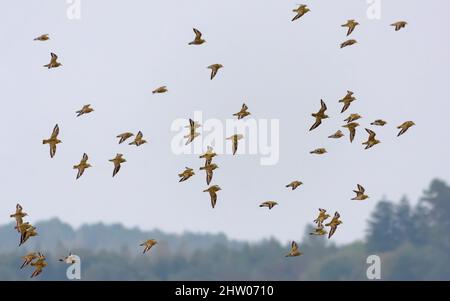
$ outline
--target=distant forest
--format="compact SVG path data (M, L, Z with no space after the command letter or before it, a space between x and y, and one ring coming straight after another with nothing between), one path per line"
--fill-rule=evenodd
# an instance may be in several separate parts
M18 249L18 236L13 223L0 227L0 280L30 280L31 268L18 269L22 263L21 257L29 250L38 250L46 254L49 265L36 280L66 280L66 264L57 261L70 250L82 258L82 280L366 280L366 257L372 253L381 257L381 280L450 280L450 188L444 181L434 180L425 192L415 207L405 198L395 202L388 200L379 201L368 222L365 240L341 246L332 245L325 237L309 237L311 225L299 243L303 256L289 259L284 257L290 247L273 239L252 243L230 240L224 235L186 233L179 235L167 234L160 231L145 232L138 229L126 229L121 224L107 225L101 224L85 225L76 230L61 221L54 219L36 224L40 234ZM141 250L135 243L154 237L158 238L159 244L151 250L149 256L141 256Z

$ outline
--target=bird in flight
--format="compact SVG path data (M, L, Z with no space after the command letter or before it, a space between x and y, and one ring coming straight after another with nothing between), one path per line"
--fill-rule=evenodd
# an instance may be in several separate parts
M196 129L200 127L200 126L198 123L191 119L189 119L189 134L184 136L184 138L187 138L185 145L187 145L193 141L194 139L200 135L200 133L196 132Z
M338 225L342 224L342 221L340 219L339 221L340 215L338 212L335 212L334 216L330 222L330 223L324 225L330 227L330 231L328 237L330 239L332 237L336 230L338 226Z
M274 201L266 201L264 202L258 206L261 207L267 207L270 211L274 206L278 205L278 203Z
M120 138L119 143L120 144L122 143L131 137L135 135L134 134L130 132L127 132L120 134L116 136L116 138Z
M341 25L343 27L348 27L347 36L349 36L359 24L358 22L353 19L348 20L345 24Z
M76 257L71 253L69 253L69 255L59 259L60 262L63 262L67 264L74 264L76 261Z
M354 139L356 134L356 127L360 126L358 125L360 124L356 122L352 122L342 126L349 129L350 135L350 142L353 142Z
M238 147L238 141L242 139L243 139L243 135L239 134L235 134L235 135L228 137L227 140L231 140L232 142L232 148L233 154L234 156L237 151Z
M152 93L155 94L159 94L168 92L167 86L163 86L159 87L153 90Z
M314 113L310 114L314 117L315 117L315 123L311 126L312 127L308 130L311 131L317 128L322 123L322 119L330 118L329 117L329 116L325 114L327 107L324 101L321 98L321 106L320 110L316 113Z
M152 247L158 243L155 239L150 239L146 241L139 245L144 247L143 254L144 254L149 251Z
M42 273L43 268L47 266L47 264L45 260L46 258L42 254L38 253L38 257L36 261L35 262L31 262L31 267L32 265L35 269L32 274L31 277L32 278L37 276Z
M143 135L141 131L139 131L135 137L134 141L130 142L129 145L134 145L139 146L146 143L148 142L144 139L143 140Z
M310 151L310 154L314 154L321 155L327 153L327 150L324 148L318 148L312 151Z
M353 92L348 90L346 95L345 95L343 99L339 100L340 103L344 103L344 105L341 111L341 113L345 112L349 107L352 102L357 99L352 95L354 94Z
M371 130L366 128L365 130L369 135L368 139L367 141L362 143L364 145L366 145L365 149L368 149L381 142L374 137L376 137L376 133L375 132Z
M20 241L19 246L23 245L30 237L37 236L38 234L36 231L36 227L33 226L27 222L22 224L18 227L18 228L21 235L20 237Z
M291 245L291 249L289 253L285 256L288 257L294 257L299 256L304 254L299 251L297 243L294 241L292 241Z
M340 130L339 130L333 134L327 137L330 138L338 139L344 136L343 132Z
M43 66L43 67L47 67L48 69L55 68L62 66L62 64L57 61L58 57L55 53L52 52L51 54L51 58L50 63Z
M39 36L35 38L34 37L34 41L46 41L50 39L49 36L49 34L43 34Z
M184 171L183 172L178 174L178 175L180 178L179 182L181 182L185 181L194 175L196 175L195 174L192 168L186 167Z
M50 138L49 139L45 139L43 140L43 144L49 144L50 150L50 157L53 158L56 152L56 145L62 142L62 141L57 138L59 133L59 127L57 123L54 128Z
M387 124L387 122L381 119L379 119L375 120L375 121L370 124L372 125L379 126L383 126Z
M310 10L307 6L307 5L302 4L297 8L293 9L293 13L294 12L297 14L293 17L292 21L294 21L300 18L307 13L311 11Z
M111 163L112 161L114 165L113 176L112 174L113 178L119 171L121 167L121 163L127 162L126 159L123 158L123 154L118 154L120 153L116 154L115 158L109 160Z
M353 190L354 193L356 193L356 196L351 200L364 200L368 198L369 198L369 196L365 194L365 189L362 185L358 184L357 185L357 190Z
M359 119L363 117L362 116L356 113L352 114L350 114L350 116L343 121L347 121L345 122L350 123Z
M205 160L205 166L211 164L212 160L217 154L214 152L212 147L210 146L208 146L207 149L207 151L203 154L198 157L202 159L204 158Z
M209 164L199 168L201 170L205 170L206 172L206 181L207 185L209 185L212 179L213 175L213 171L218 168L217 164L213 163L212 163L210 164Z
M405 26L409 24L405 21L399 21L397 22L396 22L390 25L394 27L395 27L395 31L397 31L402 30L400 29L407 27Z
M216 75L219 69L223 68L223 65L221 64L213 64L206 67L209 69L211 69L211 73L210 77L211 81Z
M38 258L38 253L34 252L29 252L31 253L28 253L24 256L22 258L24 261L21 267L19 268L21 269L26 266L27 266L34 260Z
M199 29L193 28L193 30L195 34L195 39L187 44L191 45L200 45L206 42L202 37L202 33L198 30Z
M319 215L313 222L317 224L319 228L323 226L323 222L330 217L330 215L326 213L326 210L321 208L319 208Z
M79 164L73 166L73 169L77 169L78 170L77 174L76 179L80 178L83 174L85 170L86 169L92 167L91 164L87 163L88 157L89 156L85 153L84 153L82 158Z
M239 121L241 119L242 119L247 116L251 114L252 113L248 112L248 108L246 104L244 103L243 103L240 111L236 113L233 114L233 116L237 116Z
M397 127L397 129L401 129L397 136L397 137L402 135L411 127L415 125L416 124L412 121L407 121L401 124L401 125Z
M340 47L341 49L355 44L357 43L357 40L353 39L348 39L350 40L347 40L342 43L341 43Z
M20 204L16 204L16 209L15 213L11 214L10 217L15 219L16 221L16 227L19 232L18 226L19 227L23 222L23 217L27 216L28 214L24 212L22 207Z
M87 114L95 110L89 106L91 105L89 104L87 104L83 106L80 110L76 111L77 115L77 117L81 116L82 115Z
M210 195L212 208L214 208L216 204L217 200L217 192L221 190L221 189L218 185L214 185L203 191L204 192L208 192Z
M299 186L303 184L301 181L294 180L296 181L293 181L287 185L286 184L286 188L287 188L291 187L292 189L293 190L294 190L299 187Z

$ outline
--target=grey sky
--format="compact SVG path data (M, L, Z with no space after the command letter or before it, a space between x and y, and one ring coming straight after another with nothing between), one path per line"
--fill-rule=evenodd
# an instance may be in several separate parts
M76 226L86 222L120 222L145 229L158 228L167 231L225 232L229 237L252 240L272 236L285 240L298 239L303 233L304 226L315 218L319 207L340 212L344 223L333 238L336 242L347 242L363 236L368 215L382 195L396 200L406 193L414 202L432 178L450 179L449 161L450 145L446 138L450 127L448 78L450 45L448 37L450 3L444 0L420 1L382 1L381 21L366 18L367 1L305 1L313 11L296 22L291 22L292 10L299 1L274 0L268 1L144 1L81 1L81 20L67 20L65 1L31 1L15 0L0 3L1 83L3 146L0 150L2 160L0 213L5 223L19 201L29 214L31 222L56 216ZM197 155L175 156L169 145L174 135L169 129L174 119L191 117L196 110L202 110L204 119L217 118L224 120L237 111L245 100L254 118L280 119L280 160L276 166L260 166L258 156L219 156L216 161L219 167L212 183L221 185L217 207L211 210L203 172L179 185L177 175L186 165L198 169L202 164ZM339 129L347 115L354 111L364 116L353 145L346 138L336 141L325 138ZM387 120L388 126L375 129L383 142L367 152L360 144L367 136L363 128L378 117ZM117 144L116 135L121 132L142 130L149 143L138 148ZM360 44L341 50L338 45L347 38L341 24L351 17L362 23L352 35ZM309 114L318 110L321 97L327 102L330 118L312 133L307 132L314 120ZM50 160L48 146L42 145L42 139L49 136L55 123L60 124L60 144L55 158ZM72 166L80 160L83 152L89 153L92 166L77 182ZM107 161L122 152L127 160L117 177L111 178L112 164ZM338 102L348 89L354 91L357 99L344 115ZM350 201L357 182L365 186L371 198L365 202ZM187 46L193 38L192 26L202 30L207 43L199 47ZM417 125L401 138L396 138L396 126L407 120L414 120ZM58 54L63 67L51 70L41 67L49 62L51 50ZM221 62L225 67L212 82L206 66ZM96 111L75 119L75 111L90 102ZM258 208L259 202L276 199L280 205L271 211ZM410 23L406 29L396 33L388 24L403 19ZM301 180L306 184L293 192L283 187L293 179ZM320 157L310 155L309 150L325 146L330 154ZM167 84L170 93L152 96L151 89ZM35 42L33 37L49 32L51 41Z

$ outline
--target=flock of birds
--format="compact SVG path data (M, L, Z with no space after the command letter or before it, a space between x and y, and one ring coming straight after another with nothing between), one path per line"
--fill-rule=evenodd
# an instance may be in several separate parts
M211 161L217 156L212 147L208 146L206 152L198 157L205 160L204 165L199 169L206 172L206 184L210 187L203 191L209 193L212 209L217 204L217 192L221 190L220 185L213 185L209 186L213 178L213 173L219 166ZM319 215L313 222L318 226L309 234L322 236L328 234L329 240L342 222L337 211L328 223L324 223L330 216L325 209L319 208ZM23 221L27 215L20 204L17 204L15 212L9 216L17 221L15 228L20 235L19 246L23 245L30 238L37 235L37 229L28 222ZM35 268L31 277L38 276L47 265L45 256L39 252L31 252L24 256L21 268L30 265ZM130 132L125 132L117 135L119 145L133 137L135 138L128 145L140 146L148 142L143 138L143 134L140 130L136 135ZM348 129L350 142L354 140L357 127L361 125L356 121L363 117L354 112L346 118L343 127ZM50 138L43 140L43 144L49 144L51 159L55 156L58 144L63 142L58 137L60 129L57 123L53 129ZM319 127L325 119L330 117L326 115L327 105L321 99L319 112L311 114L315 121L309 130L311 131ZM194 141L200 134L196 131L201 125L189 118L188 133L186 137L186 145ZM84 153L80 162L72 167L77 170L76 180L80 178L88 168L92 167L88 162L88 155ZM363 144L367 150L380 143L374 130L366 128L368 139ZM112 176L116 176L126 159L119 152L115 157L109 160L114 166ZM352 91L347 91L346 95L338 102L343 104L341 113L345 112L356 99ZM293 10L296 14L291 21L296 21L310 11L307 5L300 5ZM369 198L362 185L357 184L357 190L353 190L356 195L352 200L362 201ZM183 182L195 175L193 168L186 167L179 175L179 182ZM239 140L244 138L242 134L236 134L225 139L231 140L233 155L237 152ZM194 28L195 38L188 45L201 45L206 42L201 32ZM58 60L58 56L52 52L50 62L43 66L50 69L63 66ZM232 114L239 120L251 115L245 102L238 113ZM348 28L347 37L352 34L359 23L352 19L340 26ZM140 244L144 254L157 244L156 239L150 239ZM411 127L415 125L413 121L407 121L396 127L400 130L397 136L401 136ZM297 244L294 240L291 245L291 251L285 256L293 257L302 255ZM219 64L213 64L206 67L211 70L210 79L213 80L223 65ZM89 103L76 112L77 117L94 112L94 110ZM285 187L295 190L304 183L295 179ZM397 32L408 24L404 20L391 24ZM159 94L168 92L168 88L164 85L153 90L152 94ZM59 260L68 264L74 263L75 257L71 254ZM278 203L274 201L267 201L262 203L260 207L274 208ZM343 42L339 47L343 48L357 43L356 39L350 39ZM339 139L345 136L343 132L339 130L327 138ZM327 153L326 148L317 148L309 153L319 155ZM385 126L387 122L379 118L370 124L374 126ZM46 41L50 39L49 34L44 34L34 39L36 41ZM329 232L324 228L329 226Z

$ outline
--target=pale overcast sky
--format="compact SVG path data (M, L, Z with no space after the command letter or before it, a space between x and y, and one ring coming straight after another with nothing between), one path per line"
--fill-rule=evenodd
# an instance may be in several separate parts
M416 1L381 1L381 20L367 19L368 4L361 0L335 1L304 1L312 11L296 22L291 22L297 1L280 0L174 1L134 1L81 0L81 19L68 20L66 1L33 1L17 0L1 2L0 35L1 44L0 93L3 113L0 122L3 133L0 215L5 224L18 201L22 204L31 222L56 217L75 226L101 221L107 223L119 222L144 229L160 228L165 231L223 232L233 238L254 240L272 236L285 241L302 237L305 225L315 218L320 207L340 212L343 223L332 240L342 244L363 237L367 220L377 201L384 196L396 200L406 194L414 202L434 177L450 181L448 130L450 126L449 53L450 3L444 0ZM203 119L226 119L239 110L245 100L254 119L278 119L280 126L280 159L275 166L261 166L259 157L254 155L220 156L214 161L219 165L212 182L221 186L216 209L211 208L203 171L184 183L178 183L178 174L187 166L197 169L204 163L195 155L176 155L171 151L172 121L192 117L195 111L202 111ZM341 141L326 138L335 132L349 113L359 113L364 117L354 142L349 144L347 130ZM364 128L379 117L389 122L384 128L374 127L382 143L367 151L360 145L367 137ZM138 148L117 143L116 135L122 132L142 130L149 143ZM352 35L360 43L340 50L338 45L346 39L346 30L340 26L348 19L357 19L361 24ZM321 97L327 104L330 117L317 130L307 132L314 120L309 114L318 110ZM48 145L41 145L57 122L60 126L60 143L55 158L50 159ZM80 161L83 152L89 153L92 166L77 182L72 166ZM128 161L116 177L112 178L112 164L107 160L122 152ZM358 98L343 115L338 101L350 88ZM365 187L371 198L364 202L351 201L357 182ZM207 42L201 46L187 46L193 38L192 26L201 29ZM398 139L395 126L412 119L418 125ZM63 67L51 70L41 67L49 62L51 52L56 52ZM88 102L96 109L92 114L75 119L75 111ZM218 62L225 66L211 82L207 66ZM283 186L296 178L306 184L292 192ZM280 205L270 211L257 205L272 198ZM389 25L400 19L410 24L397 33ZM324 146L330 152L323 156L310 155L309 150ZM168 85L169 94L153 95L151 91L160 85ZM50 33L50 41L38 42L32 39L43 33Z

